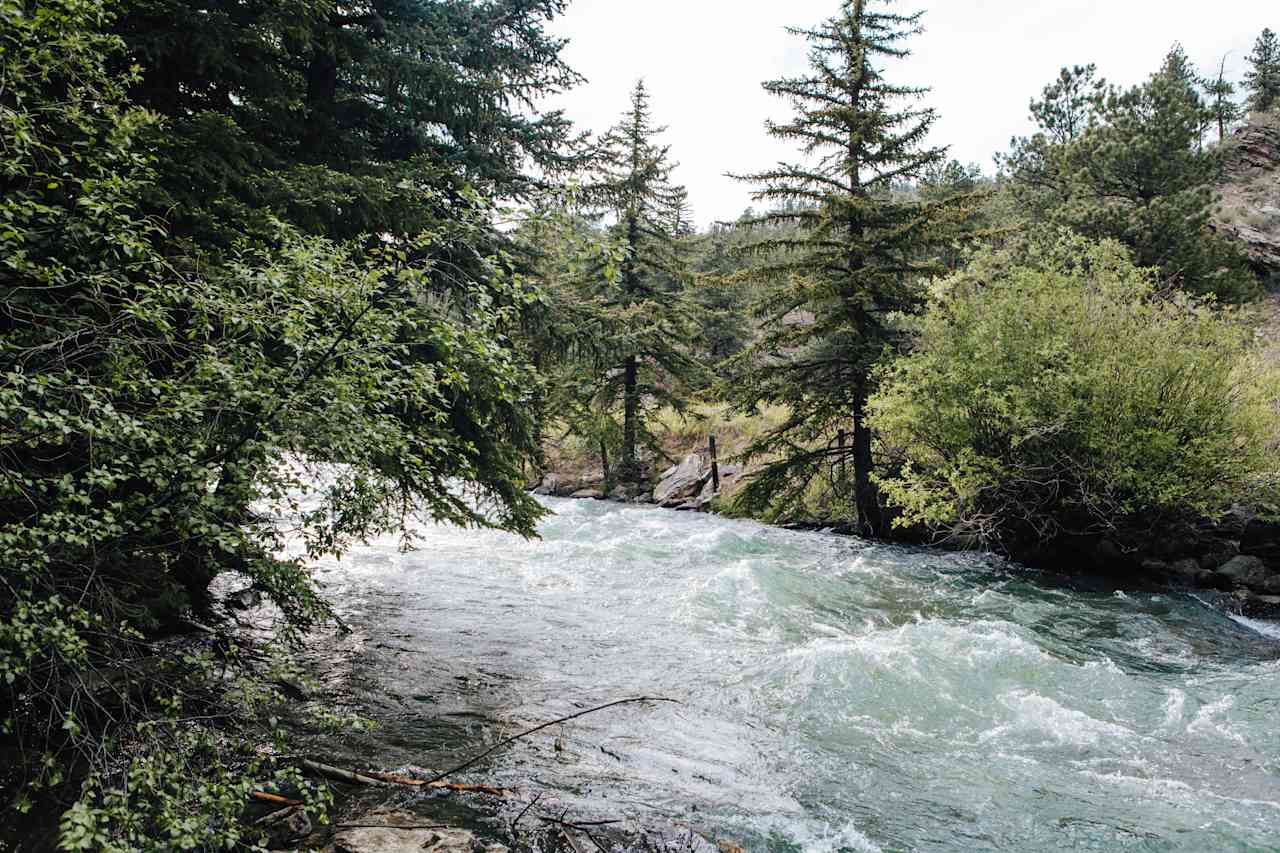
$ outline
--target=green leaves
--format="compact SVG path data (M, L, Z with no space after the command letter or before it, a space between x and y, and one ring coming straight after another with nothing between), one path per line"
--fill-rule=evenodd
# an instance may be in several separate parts
M919 326L913 352L884 370L884 384L872 403L875 425L902 468L880 473L883 489L903 512L902 520L966 534L991 545L1119 529L1217 513L1263 486L1275 460L1267 448L1277 425L1269 401L1274 380L1255 365L1247 329L1210 303L1157 297L1153 273L1135 267L1122 247L1113 242L1095 244L1061 232L1033 240L1021 249L977 255L966 271L945 280Z
M354 542L430 520L499 527L531 536L543 508L520 488L520 466L537 449L531 390L538 384L509 341L534 294L502 253L482 184L462 182L450 166L414 161L411 219L392 216L381 179L347 181L333 189L388 220L348 243L309 234L276 217L233 205L197 209L228 216L213 230L236 237L212 246L143 213L165 189L152 167L162 126L154 114L129 106L123 88L155 82L114 72L123 45L102 31L105 5L97 0L51 0L32 5L0 0L0 129L6 141L0 156L0 451L0 747L17 758L0 779L20 806L76 801L63 817L61 845L69 850L255 849L258 839L237 821L249 791L274 779L298 786L319 814L325 800L261 756L227 743L275 739L282 697L264 686L260 656L239 655L225 636L205 650L159 644L156 639L214 619L211 581L230 572L269 598L284 647L331 616L310 575L308 559L340 553ZM553 4L497 4L530 26ZM331 172L297 167L318 190ZM300 547L287 547L284 524L292 524ZM192 720L218 719L218 730Z

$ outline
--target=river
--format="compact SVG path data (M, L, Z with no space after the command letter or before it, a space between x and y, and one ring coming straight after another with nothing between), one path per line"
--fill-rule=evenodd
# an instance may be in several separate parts
M379 724L343 746L369 767L445 766L518 729L629 695L666 695L681 704L628 705L594 714L515 743L463 778L544 791L597 814L680 820L752 851L1280 851L1280 627L1232 619L1188 594L1120 592L1100 584L1066 583L991 558L876 545L845 537L788 531L744 521L587 501L547 500L553 511L536 542L498 533L428 527L416 551L401 553L396 539L374 542L317 569L353 633L324 648L320 676L334 702L350 700Z

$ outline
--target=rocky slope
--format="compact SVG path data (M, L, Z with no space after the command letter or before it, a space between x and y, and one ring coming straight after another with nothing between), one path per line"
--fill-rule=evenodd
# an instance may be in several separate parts
M1214 226L1219 232L1239 240L1243 245L1255 269L1272 287L1280 286L1280 113L1257 117L1234 133L1226 143L1223 181L1218 187L1221 199L1214 217Z

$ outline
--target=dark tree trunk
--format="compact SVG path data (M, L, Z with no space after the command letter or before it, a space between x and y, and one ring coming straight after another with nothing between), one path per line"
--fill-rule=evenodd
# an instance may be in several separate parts
M303 136L303 157L315 162L322 162L325 158L325 147L336 120L336 110L338 71L337 59L328 39L323 37L317 40L307 71L307 87L308 123Z
M858 530L860 535L867 538L881 538L887 535L888 528L878 489L871 478L873 470L872 433L866 422L868 395L865 389L858 389L854 405L853 456Z
M622 458L620 476L625 479L639 479L639 466L637 456L637 423L639 414L638 359L633 355L627 357L624 369L624 420Z

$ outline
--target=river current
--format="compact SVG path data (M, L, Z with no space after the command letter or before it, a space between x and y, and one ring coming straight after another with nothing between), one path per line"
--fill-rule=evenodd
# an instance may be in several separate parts
M344 747L370 767L444 766L522 728L620 698L654 694L680 704L625 705L517 741L463 779L548 791L595 814L678 820L754 851L1280 851L1280 626L1236 620L1189 594L1120 592L1098 584L1066 583L991 558L876 545L845 537L788 531L742 521L590 501L551 500L539 540L441 527L424 529L417 550L402 553L393 537L319 566L319 577L354 632L326 650L321 676L331 697L352 697L379 725Z

